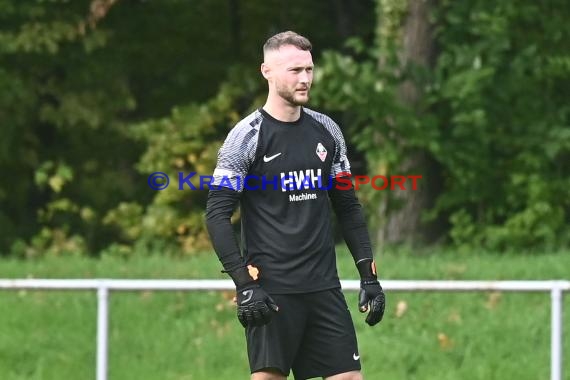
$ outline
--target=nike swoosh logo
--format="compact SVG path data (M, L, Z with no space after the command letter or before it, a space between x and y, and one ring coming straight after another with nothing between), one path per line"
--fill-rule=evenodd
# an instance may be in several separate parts
M242 305L246 303L251 300L253 294L253 290L246 290L241 293L246 297L241 302Z
M353 358L355 361L360 359L360 356L354 353L353 356Z
M269 157L268 157L265 155L264 154L263 160L264 162L268 162L272 160L281 155L281 153L276 153L278 154L273 155Z

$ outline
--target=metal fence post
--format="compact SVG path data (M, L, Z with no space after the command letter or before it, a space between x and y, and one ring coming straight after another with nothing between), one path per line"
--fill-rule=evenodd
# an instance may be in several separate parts
M98 302L97 305L97 359L96 380L107 380L108 370L108 300L109 290L104 281L101 281L97 289Z
M551 290L551 380L562 380L562 304L562 288L558 282L553 282L553 286Z

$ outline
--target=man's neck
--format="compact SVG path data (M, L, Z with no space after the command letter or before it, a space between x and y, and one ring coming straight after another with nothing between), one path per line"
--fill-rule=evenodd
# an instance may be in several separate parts
M283 101L280 102L272 101L269 97L263 108L267 113L277 120L285 122L292 122L297 121L300 117L301 111L301 107L292 105Z

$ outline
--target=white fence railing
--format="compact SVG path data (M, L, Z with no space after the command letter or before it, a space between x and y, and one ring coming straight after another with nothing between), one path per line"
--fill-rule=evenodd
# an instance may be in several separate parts
M234 286L231 280L125 280L103 279L80 280L54 279L0 279L0 289L73 290L96 290L98 297L97 322L97 343L96 380L108 380L108 329L109 311L108 304L109 292L113 290L131 291L150 290L185 290L192 291L215 290L233 290ZM400 291L447 291L452 292L485 291L530 292L550 292L551 296L551 380L562 380L562 363L563 333L562 325L563 291L570 291L570 281L395 281L383 280L382 285L387 292ZM343 280L342 285L344 290L354 291L359 289L359 280Z

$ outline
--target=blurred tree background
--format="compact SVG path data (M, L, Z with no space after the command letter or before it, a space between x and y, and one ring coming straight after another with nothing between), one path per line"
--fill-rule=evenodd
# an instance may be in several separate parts
M207 0L82 0L0 0L0 254L24 257L69 254L99 255L103 252L127 256L141 252L190 254L210 248L203 220L206 191L177 190L178 172L211 175L219 146L235 123L265 101L266 87L260 75L261 46L271 34L292 29L312 39L316 68L311 107L330 114L344 129L355 174L421 174L419 191L374 191L370 187L359 192L378 248L391 244L447 244L462 249L480 248L498 251L566 248L570 243L570 13L563 0L506 2L433 0L289 1L286 7L279 1ZM158 171L168 173L172 184L164 191L152 191L146 183L149 174Z

